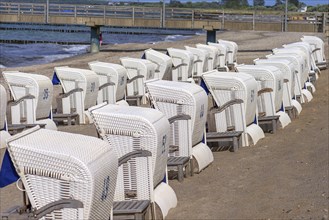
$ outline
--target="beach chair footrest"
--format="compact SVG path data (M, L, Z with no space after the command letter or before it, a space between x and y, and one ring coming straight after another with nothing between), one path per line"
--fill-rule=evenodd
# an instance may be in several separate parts
M232 143L233 150L232 148L230 151L236 152L240 146L241 142L240 140L243 132L241 131L227 131L225 132L208 132L206 135L207 144L208 143L217 142L220 144L218 145L223 145L223 143L228 143L226 142Z
M168 158L167 163L168 170L170 170L172 168L176 168L178 172L178 177L177 177L179 182L183 181L184 175L184 167L186 171L188 166L189 166L189 169L192 173L191 168L191 162L189 157L175 157L173 156Z
M263 129L264 132L274 133L272 134L276 133L276 132L278 125L278 121L280 116L279 115L276 115L272 116L268 116L260 117L258 118L258 122L259 126Z
M78 125L79 123L79 114L77 113L71 113L69 114L53 114L53 121L56 122L62 122L66 120L67 120L68 125L71 125L72 124L72 120L74 120L75 125Z
M130 201L117 201L113 203L113 218L116 219L145 219L145 216L148 209L150 205L150 201L148 200L132 200Z

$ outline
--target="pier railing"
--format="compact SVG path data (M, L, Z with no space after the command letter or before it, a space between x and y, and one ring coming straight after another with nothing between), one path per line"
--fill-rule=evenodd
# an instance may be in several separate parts
M274 13L258 11L245 11L241 12L237 11L226 11L219 9L205 10L166 8L165 13L161 7L143 7L123 6L101 5L80 5L58 4L49 4L48 9L46 4L22 3L0 2L0 22L19 22L40 23L63 24L85 24L91 21L96 25L131 27L144 27L191 28L202 28L206 26L211 26L216 29L249 30L283 31L284 23L284 17L283 13L272 12ZM289 13L288 30L291 31L317 32L325 32L326 28L326 21L328 17L328 13L307 13L301 14L293 13Z

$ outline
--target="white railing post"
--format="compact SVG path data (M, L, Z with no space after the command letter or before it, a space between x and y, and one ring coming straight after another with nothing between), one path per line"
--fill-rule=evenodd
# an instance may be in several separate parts
M132 25L135 26L135 7L133 7L132 10Z
M192 10L191 14L192 13L191 19L192 25L191 23L191 28L194 28L194 10Z

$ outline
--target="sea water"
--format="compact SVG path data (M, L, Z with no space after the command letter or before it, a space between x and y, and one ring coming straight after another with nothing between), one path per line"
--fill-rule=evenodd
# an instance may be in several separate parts
M4 43L0 44L0 68L11 67L17 67L48 63L57 60L85 53L89 50L90 32L67 32L47 31L35 30L0 30L0 40L20 40L65 42L78 43L78 45L67 45L52 43L21 44L10 44ZM102 36L104 44L114 44L135 43L148 43L152 44L164 41L172 41L183 40L192 36L188 36L179 34L166 35L152 34L153 33L131 35L133 34L121 34L103 33Z

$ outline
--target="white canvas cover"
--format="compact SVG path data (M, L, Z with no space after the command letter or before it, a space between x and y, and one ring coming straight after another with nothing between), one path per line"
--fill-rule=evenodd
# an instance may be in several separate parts
M99 79L99 85L100 87L106 83L111 82L115 83L114 88L114 94L108 93L105 92L108 90L104 91L100 91L98 92L102 92L103 100L108 100L110 101L108 102L113 104L118 101L123 100L125 96L125 90L127 82L127 70L122 66L118 64L103 62L97 61L93 61L95 62L89 62L88 64L91 70L92 70L98 75ZM99 93L98 98L100 95Z
M40 208L52 202L64 199L74 199L82 202L84 207L80 210L67 208L50 213L50 218L55 219L55 216L61 216L61 219L109 219L111 212L117 175L118 165L118 158L113 148L107 143L97 138L82 135L42 129L35 127L12 137L8 141L7 148L12 159L13 164L25 187L29 199L33 208Z
M7 108L7 94L5 89L0 83L0 130L3 130L5 127L5 123Z
M194 59L194 54L189 51L181 49L171 48L167 48L167 50L169 55L172 59L174 67L172 73L172 80L175 81L188 81L192 76L193 65ZM180 65L183 65L179 67L178 67Z

